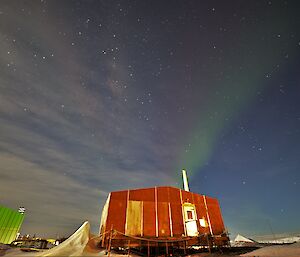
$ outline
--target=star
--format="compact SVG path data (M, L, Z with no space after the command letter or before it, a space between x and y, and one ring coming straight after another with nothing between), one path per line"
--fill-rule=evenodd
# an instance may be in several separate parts
M268 234L269 230L261 220L262 217L276 222L276 230L289 233L296 227L300 227L300 222L294 214L300 212L297 202L299 193L300 112L299 61L300 31L297 25L299 18L297 1L275 2L244 2L242 6L234 1L193 1L188 3L157 1L146 2L125 0L121 2L111 1L47 1L32 3L1 1L1 11L0 92L0 160L1 172L0 187L5 196L1 201L9 207L18 206L21 200L30 212L22 227L22 231L47 237L73 233L84 218L90 221L92 231L96 231L100 213L110 191L166 185L181 187L178 182L182 165L186 167L190 178L190 186L193 192L214 197L220 202L226 227L245 234ZM39 203L44 201L50 206L40 209ZM256 220L256 226L251 226L248 220ZM289 199L290 204L282 204L282 199Z

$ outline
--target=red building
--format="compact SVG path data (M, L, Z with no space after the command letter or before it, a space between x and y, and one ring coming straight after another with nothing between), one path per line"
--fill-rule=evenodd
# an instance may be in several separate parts
M218 246L223 246L228 244L229 239L225 229L218 201L217 199L172 187L154 187L150 188L119 191L110 193L103 209L100 227L100 232L103 236L102 244L114 246L131 245L135 246L148 245L157 245L158 242L163 243L180 243L184 242L184 247L191 245Z

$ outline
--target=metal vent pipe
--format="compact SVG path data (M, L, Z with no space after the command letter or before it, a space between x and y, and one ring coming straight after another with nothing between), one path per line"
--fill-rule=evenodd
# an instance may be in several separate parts
M183 169L182 172L183 180L184 190L186 191L190 191L189 188L188 180L186 170Z

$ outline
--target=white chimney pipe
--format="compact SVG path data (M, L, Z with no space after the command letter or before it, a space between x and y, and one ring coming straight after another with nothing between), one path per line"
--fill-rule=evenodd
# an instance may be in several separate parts
M182 172L183 179L184 189L185 191L189 191L189 187L188 182L186 170L183 169Z

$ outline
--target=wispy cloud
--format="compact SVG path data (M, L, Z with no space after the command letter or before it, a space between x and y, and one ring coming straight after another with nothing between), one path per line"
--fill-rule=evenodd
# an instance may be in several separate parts
M116 63L109 60L101 53L107 42L103 42L103 47L94 50L97 66L91 65L78 44L73 44L76 35L71 25L66 22L57 29L59 21L52 16L43 17L42 6L33 3L24 7L25 13L30 9L32 16L25 15L21 10L21 15L16 15L14 5L9 5L4 8L0 46L1 65L0 80L0 172L1 176L0 197L1 203L16 208L22 205L28 209L22 232L27 233L40 233L46 235L64 234L73 231L82 221L89 219L95 232L99 223L101 209L108 192L129 187L139 187L166 183L172 180L168 166L157 160L164 159L170 162L174 154L167 150L166 141L160 142L153 138L151 130L139 121L135 106L124 101L124 97L131 97L132 92L125 92L128 82L126 55L122 55L123 60ZM42 22L37 25L36 18ZM3 24L10 25L3 28Z

